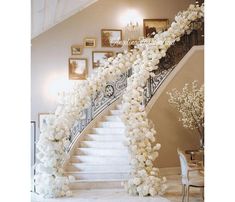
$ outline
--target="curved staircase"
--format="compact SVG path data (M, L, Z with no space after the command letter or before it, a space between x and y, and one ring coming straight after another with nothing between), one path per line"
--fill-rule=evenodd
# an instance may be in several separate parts
M121 112L121 106L119 103L113 111L113 109L109 110L109 114L103 117L96 125L91 131L84 135L84 139L78 143L70 160L66 167L66 174L74 176L76 180L75 182L70 184L71 189L78 189L101 188L116 188L121 187L121 182L127 179L130 171L129 161L128 150L124 143L125 141L125 127L119 116L120 116Z
M88 122L84 125L81 121L77 126L79 126L78 132L76 132L76 126L72 141L74 142L72 150L70 147L70 159L65 165L65 174L74 176L76 180L70 184L70 189L82 189L121 188L121 182L128 180L129 174L131 169L130 164L128 149L123 143L125 142L125 127L120 117L122 105L120 104L116 104L117 98L120 98L127 84L127 77L131 75L131 71L122 75L119 80L113 82L110 86L113 86L114 92L109 98L103 96L103 101L95 101L92 106L97 106L103 109L96 111L102 112L100 116L96 117L98 113L91 119L96 122L95 125ZM167 56L161 60L158 70L154 71L155 76L149 78L143 92L145 97L143 104L146 106L164 82L175 68L180 61L194 45L203 44L204 42L201 38L201 33L195 30L192 34L183 36L180 42L178 42L167 51ZM117 83L119 83L122 82L121 89L115 89ZM75 140L79 131L80 135L80 139ZM84 114L89 114L93 110L89 110ZM102 107L98 102L103 103ZM112 106L107 108L110 104ZM85 127L90 125L90 127Z
M129 177L129 174L131 170L130 159L127 146L124 144L126 136L125 133L125 127L120 117L122 110L122 105L117 102L122 95L128 84L128 78L132 74L132 69L130 69L126 72L121 74L117 79L107 83L104 90L95 92L92 96L90 106L81 111L84 117L75 122L73 127L70 130L70 135L68 138L70 145L66 148L70 158L69 160L64 162L63 166L65 171L65 175L69 176L71 175L75 177L75 181L70 183L70 189L79 189L120 188L122 181L126 181ZM147 81L146 85L143 89L143 94L144 98L142 104L145 108L165 80L171 73L179 62L194 45L204 43L203 39L199 42L200 32L193 30L191 34L182 36L180 41L174 43L167 51L166 56L161 59L157 69L152 71L150 76Z

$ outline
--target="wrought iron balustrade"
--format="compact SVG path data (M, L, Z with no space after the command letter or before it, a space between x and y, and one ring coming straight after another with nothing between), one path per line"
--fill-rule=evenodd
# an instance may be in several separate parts
M153 72L155 73L155 76L149 78L144 89L144 103L145 107L162 83L167 77L178 63L194 45L200 45L204 44L204 19L200 19L200 20L192 23L195 28L189 35L185 34L185 35L181 37L180 41L175 43L168 49L165 57L161 59L159 65L158 63L159 68ZM131 74L131 70L120 75L115 81L109 82L106 86L104 91L97 92L92 98L91 106L83 111L84 119L76 121L71 131L70 140L71 143L68 149L69 150L76 136L77 135L82 132L87 125L101 112L108 106L118 99L125 89L127 85L127 79Z
M196 28L188 35L188 34L183 35L180 40L181 41L176 42L168 49L165 57L161 59L159 63L159 67L157 70L153 71L155 74L155 76L149 78L146 85L144 89L144 103L142 103L146 106L152 97L163 82L179 62L187 53L193 46L198 45L203 45L204 43L204 20L203 18L199 20L192 23L192 26Z
M83 111L83 116L84 118L75 122L74 126L71 130L70 141L72 143L77 134L82 132L85 127L101 112L107 107L111 104L118 99L123 92L127 85L127 79L131 74L131 69L127 72L122 74L114 81L108 82L104 90L105 91L100 91L98 92L92 97L91 106Z

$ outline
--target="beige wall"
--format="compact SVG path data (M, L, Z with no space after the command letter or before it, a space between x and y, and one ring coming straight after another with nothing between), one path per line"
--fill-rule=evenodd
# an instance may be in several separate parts
M105 50L104 48L100 48L100 30L103 28L122 28L126 25L120 18L124 16L128 9L135 9L138 11L141 18L141 23L143 18L169 18L171 21L178 11L179 11L187 8L190 3L195 2L192 0L100 0L87 8L71 17L65 21L59 24L42 34L32 40L32 50L31 63L32 69L31 73L32 83L31 88L32 104L31 119L37 121L38 112L53 112L55 108L55 100L57 91L65 90L72 85L72 81L68 81L68 58L71 57L70 52L71 45L76 44L82 44L84 37L97 37L98 46L94 49L84 49L83 57L88 58L89 73L92 71L91 66L91 50ZM114 48L106 48L106 50L119 51L121 49Z
M148 115L150 119L154 122L157 132L157 142L160 142L162 146L160 152L159 156L155 163L159 167L175 167L179 166L179 162L176 149L178 147L184 150L189 149L197 149L199 146L199 138L198 134L182 127L182 123L178 121L179 115L178 111L176 109L169 105L168 101L169 97L165 92L170 92L172 88L181 89L185 83L189 83L194 80L198 80L200 84L204 83L204 49L200 50L197 50L186 62L181 69L165 88L151 109Z

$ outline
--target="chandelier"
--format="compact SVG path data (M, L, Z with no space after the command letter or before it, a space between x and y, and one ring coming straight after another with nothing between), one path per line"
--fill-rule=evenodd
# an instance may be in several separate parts
M140 27L138 22L132 23L134 22L131 22L127 24L125 28L125 34L128 40L137 40L140 36Z

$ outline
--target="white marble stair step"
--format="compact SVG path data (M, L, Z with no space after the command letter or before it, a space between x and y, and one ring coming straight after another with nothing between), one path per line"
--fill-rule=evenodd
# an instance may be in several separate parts
M122 114L122 110L110 110L111 115L121 115Z
M95 134L88 134L87 136L86 134L85 140L92 141L124 141L126 139L125 135L113 135L105 134L107 135Z
M114 156L94 156L80 155L78 156L72 156L71 158L71 162L74 163L78 162L83 163L87 163L102 164L106 164L104 165L116 163L117 164L128 164L129 162L129 158L124 156L122 157L118 156L112 157Z
M92 131L94 132L86 135L93 135L106 136L113 136L116 135L114 136L126 137L125 134L126 133L99 133Z
M108 134L106 133L111 134L121 134L125 133L125 128L120 128L116 127L114 128L93 128L93 131L96 133L100 134L104 133Z
M72 183L70 183L70 189L74 190L83 189L110 189L123 188L123 186L121 185L124 180L110 179L102 180L104 179L98 179L96 180L78 180Z
M71 163L66 167L66 171L69 172L79 172L77 171L84 172L90 172L88 171L95 172L129 172L131 168L129 164L115 164L117 163L109 164L97 164L79 163Z
M117 122L111 121L113 122L109 121L103 121L105 122L101 122L99 123L99 127L105 127L112 128L115 127L113 128L117 127L124 128L125 126L123 122Z
M82 141L79 143L80 147L84 148L84 147L88 148L86 147L93 148L102 148L106 149L105 148L109 149L113 148L114 149L124 149L127 147L125 146L124 146L123 142L111 141Z
M88 148L77 148L75 154L78 155L90 155L95 156L93 155L98 156L128 156L128 152L127 148L125 149L104 149Z
M130 174L127 172L96 172L98 171L93 172L89 171L91 172L68 172L64 173L67 175L71 175L75 177L75 179L80 180L89 180L106 179L121 179L125 180L128 179Z
M108 121L113 122L111 121L116 122L122 122L121 118L119 116L115 115L108 115L110 116L105 116L105 120Z

